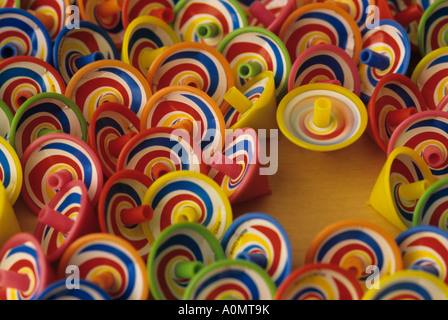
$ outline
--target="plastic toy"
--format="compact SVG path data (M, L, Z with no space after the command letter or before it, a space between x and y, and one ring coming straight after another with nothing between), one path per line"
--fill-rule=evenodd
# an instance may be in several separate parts
M327 263L336 265L348 271L357 278L362 286L365 286L365 281L371 273L367 268L373 265L377 267L379 276L382 277L396 272L402 269L402 260L399 249L393 238L380 227L375 224L366 221L358 220L345 220L330 224L319 232L312 241L306 253L305 260L305 264L318 263Z
M364 294L361 286L356 278L348 271L338 266L324 263L314 263L305 265L294 271L279 285L275 296L275 300L360 300Z
M448 95L445 95L439 102L436 107L435 110L438 110L448 112Z
M147 80L153 93L163 88L175 85L185 85L197 88L205 92L217 103L221 110L227 110L228 104L223 99L224 94L234 85L234 80L232 70L228 62L220 52L213 48L205 44L196 42L182 42L173 45L162 51L153 61L148 71Z
M358 67L361 81L361 99L366 103L368 102L374 89L377 85L380 79L386 75L392 73L406 74L410 62L411 54L411 50L409 38L406 32L402 26L396 22L391 20L380 20L375 28L365 28L362 32L362 50L359 57L360 63Z
M148 176L154 181L166 174L173 171L186 170L204 173L208 172L206 163L202 161L202 153L200 147L187 135L182 137L180 130L166 127L156 127L141 131L141 132L126 143L119 155L117 162L116 172L127 169L140 171Z
M182 222L190 222L200 224L207 228L220 241L228 227L232 222L233 218L232 209L229 200L220 187L210 178L204 174L190 171L176 171L165 174L152 184L146 193L143 200L143 205L149 205L153 210L153 218L148 222L142 224L143 230L149 242L153 244L164 229L171 225Z
M430 110L423 111L409 117L400 124L391 135L387 150L388 156L396 147L406 146L419 153L431 170L432 174L438 179L448 176L448 158L446 157L448 146L448 132L445 130L448 123L448 113L441 111Z
M225 259L225 255L216 237L207 229L201 225L189 222L184 222L167 227L157 238L153 245L147 264L151 292L156 300L182 300L186 289L190 280L202 269L218 261Z
M73 76L78 70L92 62L108 59L113 59L117 60L120 57L114 44L106 32L94 23L87 21L79 21L79 26L76 28L69 26L64 27L58 34L55 40L53 48L53 63L55 67L61 75L67 84Z
M362 299L365 300L444 300L448 299L448 286L440 279L435 276L422 271L414 270L403 270L383 278L381 278L381 286L378 289L374 287L366 291Z
M446 15L448 8L448 3L444 0L439 0L433 2L430 6L425 9L418 25L418 44L421 56L423 57L442 47L448 46L448 39L446 33L447 23L444 17Z
M184 129L188 134L200 147L204 156L205 160L217 150L221 150L224 144L226 129L223 115L218 106L206 93L199 89L187 86L171 86L160 89L152 96L144 108L140 121L141 130L157 127L170 127L176 129Z
M279 221L269 215L262 213L247 213L234 220L227 229L221 241L222 246L225 254L228 259L243 259L255 263L266 271L277 286L290 274L292 267L292 250L288 235Z
M272 300L275 295L276 289L275 285L266 272L262 268L251 262L240 260L220 260L200 270L190 281L186 289L184 296L184 300Z
M401 233L395 238L402 254L403 262L403 268L407 269L424 271L434 275L441 279L446 283L448 283L447 265L448 257L447 244L448 246L448 233L434 226L415 226Z
M261 170L262 166L259 160L259 145L257 133L253 128L244 128L238 129L226 137L226 142L222 152L216 152L210 160L210 169L207 175L211 178L218 184L227 196L232 204L237 204L259 197L271 194L272 192L269 186L267 175L262 175Z
M60 280L48 286L35 300L77 300L88 301L111 300L110 296L102 289L98 286L88 281L81 279L77 285L72 288L68 288L66 280Z
M137 116L141 115L142 110L148 99L152 94L151 90L146 80L138 70L122 61L108 59L90 63L76 72L68 83L65 95L74 101L82 111L87 122L89 124L94 112L102 103L109 102L115 102L126 106L132 110Z
M291 68L290 75L288 81L288 91L306 84L323 82L339 84L345 88L360 96L361 90L360 78L357 67L351 57L343 50L337 46L329 44L324 44L317 46L311 46L300 54L294 62Z
M420 155L415 151L408 147L398 147L390 153L376 181L367 203L392 223L398 228L403 231L412 226L413 216L414 209L418 200L427 188L434 183L436 179L432 174L430 169Z
M21 228L18 220L16 216L15 211L11 203L4 187L0 184L0 247L4 245L11 237L21 232Z
M117 236L104 233L92 233L79 238L68 247L61 258L57 270L57 274L58 278L66 278L66 268L70 266L76 266L79 270L79 274L80 278L94 283L102 289L114 300L147 300L149 293L149 289L148 280L145 263L131 244Z
M4 188L8 198L9 202L14 205L20 194L23 181L23 172L21 163L19 158L16 152L13 148L5 139L0 137L0 180Z
M431 185L420 197L415 207L413 217L413 226L434 226L446 232L448 232L447 216L448 212L446 209L448 204L448 178L442 178Z
M243 86L255 76L264 71L272 71L275 80L276 98L279 100L286 93L291 66L291 61L287 49L278 36L271 32L260 27L244 27L230 33L223 39L217 48L230 64L232 69L236 87L241 90Z
M126 143L140 132L140 120L134 112L125 106L114 102L106 102L99 106L94 112L89 126L88 143L96 154L101 163L103 172L107 178L115 173L117 164L118 158Z
M244 85L240 90L235 87L230 88L228 92L225 94L224 99L229 103L230 107L224 114L226 127L232 130L240 129L249 127L258 130L262 129L266 130L266 136L270 138L271 129L278 129L276 118L277 106L277 100L275 94L275 80L271 71L264 71L254 77Z
M311 46L324 43L335 45L345 50L357 65L359 60L359 56L362 46L362 41L360 29L351 15L346 11L331 3L312 3L300 7L291 13L281 26L279 33L279 37L284 43L289 53L291 61L295 61L300 54Z
M32 300L36 297L50 284L54 281L55 276L38 241L30 233L21 232L11 237L2 247L0 251L0 300Z
M38 222L33 235L40 241L41 246L47 257L50 263L57 262L68 247L77 239L84 235L100 231L98 224L96 214L93 209L87 193L87 189L82 181L77 180L73 180L62 187L49 202L40 211L38 215Z
M11 123L10 140L10 144L16 151L20 159L25 149L36 139L45 134L52 132L63 132L74 136L86 142L87 136L87 127L86 122L81 112L75 103L63 95L58 93L47 92L38 94L26 100L19 108L16 112Z
M11 124L13 118L13 114L12 112L6 103L1 100L0 101L0 137L2 137L7 141L11 140L9 139Z
M37 215L44 206L47 205L60 189L72 180L78 180L84 183L88 191L89 198L93 207L97 205L99 196L103 185L103 175L101 166L99 161L92 149L82 140L69 134L61 133L49 133L33 141L24 152L21 161L23 170L24 178L23 186L21 192L22 197L29 209Z
M138 252L145 262L146 261L151 247L143 231L141 224L152 219L153 212L151 207L143 204L143 199L147 191L153 182L150 178L143 173L135 170L122 170L114 174L108 179L104 185L100 195L97 212L99 224L102 232L112 234L120 237L128 241Z
M407 76L401 74L394 73L383 76L376 86L367 105L368 119L368 124L367 131L374 140L383 151L387 153L387 148L391 136L399 124L412 115L419 112L427 110L426 104L422 95L417 87Z
M20 0L1 0L0 3L0 8L20 8Z
M429 53L419 61L412 73L411 79L417 86L421 92L429 109L433 110L439 104L446 94L446 83L448 80L448 73L445 62L448 56L448 47L442 47Z
M180 42L179 38L170 25L157 18L149 16L140 16L132 21L126 29L124 36L122 52L122 61L131 65L137 69L146 77L151 63L160 52L172 45ZM139 0L140 3L147 2Z
M14 114L21 105L28 99L37 94L47 92L52 92L61 94L65 94L66 86L61 76L49 63L37 58L29 56L19 56L9 58L0 62L0 72L2 76L0 80L0 99L4 101L8 106L13 114Z
M174 8L175 16L173 23L173 28L181 41L188 42L199 42L214 48L218 46L225 36L233 31L247 26L247 19L243 10L235 0L180 0Z
M22 9L16 8L0 8L0 41L1 45L0 50L0 61L9 58L22 55L35 57L48 63L52 63L52 44L50 36L44 26L36 17Z
M292 90L280 101L277 111L277 122L281 131L290 141L299 146L308 149L316 151L331 151L347 147L361 137L367 126L367 115L366 108L358 96L352 92L338 85L323 83L315 83L302 86Z
M122 22L126 31L130 25L134 20L145 16L149 16L157 18L167 24L171 24L173 21L175 16L174 9L175 5L180 1L178 0L124 0L122 10Z
M248 13L248 25L251 26L263 27L272 32L276 34L278 33L281 26L284 21L297 7L296 0L261 0L259 1L253 1L247 9Z

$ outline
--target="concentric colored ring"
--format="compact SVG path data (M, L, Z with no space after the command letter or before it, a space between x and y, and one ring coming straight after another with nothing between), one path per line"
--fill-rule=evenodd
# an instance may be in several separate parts
M82 111L86 120L89 124L95 110L104 102L117 102L130 108L137 116L141 115L142 110L151 94L151 90L146 80L138 70L131 66L121 61L115 60L103 60L101 61L93 62L80 69L71 79L67 85L66 93L65 95L74 101Z
M446 34L448 31L448 21L447 17L448 13L448 4L443 0L434 1L428 8L426 8L422 16L418 25L418 44L420 51L422 57L440 48L448 45L448 39Z
M134 19L126 29L124 37L122 52L122 61L131 65L140 71L145 76L147 75L151 61L151 55L147 56L154 50L164 48L180 42L179 38L170 25L157 18L149 16L141 16ZM139 1L143 3L145 1Z
M271 300L275 297L276 286L265 271L256 264L242 260L220 260L203 269L193 277L188 285L184 296L184 300L223 300L227 299L236 300Z
M415 226L399 234L395 240L397 243L402 254L404 269L411 269L425 271L434 275L441 279L446 283L448 283L448 233L434 226Z
M360 94L360 78L357 67L350 56L342 49L334 45L323 44L318 46L313 46L307 49L299 55L292 65L288 83L288 91L303 85L323 81L327 81L336 80L340 82L343 87L353 92L359 96Z
M422 195L419 199L415 207L413 218L413 227L421 225L428 226L434 226L448 233L448 178L442 178L430 186Z
M62 94L46 92L38 94L32 97L23 103L16 112L11 123L10 142L16 151L20 159L26 148L36 139L40 136L41 130L52 130L66 133L74 136L86 141L87 137L87 127L86 122L81 112L75 103Z
M126 169L136 170L144 173L154 181L158 178L153 173L153 167L159 163L162 164L171 171L186 170L195 171L203 173L207 173L207 165L202 160L202 153L199 146L192 141L189 136L183 137L179 135L180 130L176 130L168 127L157 127L144 130L130 140L124 147L117 161L117 172Z
M17 8L0 8L0 42L2 54L0 54L0 61L13 56L32 56L48 63L52 63L52 44L50 36L48 32L40 21L31 14L24 10ZM6 44L8 49L4 52Z
M367 271L367 267L373 265L377 267L380 277L394 273L402 269L402 259L397 245L392 237L381 228L375 224L359 220L346 220L330 224L320 231L313 240L307 251L305 259L306 263L327 263L337 265L351 272L352 263L350 259L356 259L359 264L354 272L361 283L371 274Z
M132 226L126 226L122 221L121 214L124 210L138 207L143 205L143 199L146 193L153 181L147 176L139 171L131 170L122 170L112 175L105 183L101 193L98 205L98 217L101 231L118 236L128 241L135 248L145 261L150 251L151 247L146 238L140 223Z
M0 0L0 8L20 8L20 0Z
M249 256L262 255L266 260L266 266L260 265L266 271L278 287L290 273L292 268L292 250L289 238L284 228L277 219L263 213L247 213L234 220L227 229L221 241L224 252L227 258L232 259L239 259L243 256L253 262Z
M291 60L285 46L277 35L261 27L244 27L229 33L220 43L216 50L222 53L231 66L236 87L240 89L254 77L242 78L239 74L238 70L241 65L247 63L256 63L261 67L259 72L268 71L272 71L274 78L277 98L280 100L287 91L288 81L291 68Z
M110 288L104 289L111 298L115 300L147 300L149 293L149 287L145 264L143 260L131 244L117 236L104 233L93 233L77 239L64 253L60 260L57 273L60 278L66 278L65 270L67 266L78 266L80 279L84 279L92 282L105 273L113 278L113 282Z
M448 300L448 286L440 279L432 275L422 271L410 270L403 270L391 275L381 278L380 288L372 288L366 291L362 299L365 300Z
M96 285L86 280L80 279L76 286L74 284L73 288L67 288L66 280L60 280L52 284L45 289L35 300L69 300L92 301L107 300L111 300L108 294L102 289Z
M360 300L363 295L363 290L355 277L349 272L335 265L320 263L313 263L301 267L290 274L278 287L274 300Z
M325 3L313 3L302 6L294 11L289 16L284 22L279 32L279 37L284 43L289 53L291 61L295 61L300 54L312 45L313 41L318 40L330 44L336 45L346 51L353 60L357 64L359 60L359 55L362 45L361 33L357 24L351 15L344 10L334 5Z
M8 105L1 100L0 101L0 136L4 138L5 140L9 142L10 138L9 139L11 128L11 123L13 119L13 114Z
M366 109L360 98L350 91L338 85L321 83L315 83L302 86L292 90L280 101L277 111L277 121L280 129L287 138L294 143L304 148L317 151L330 151L343 148L355 142L363 133L367 126L367 114ZM325 127L318 127L314 122L314 105L317 98L327 98L331 105L329 126Z
M234 84L234 80L232 70L228 62L220 52L209 46L201 43L193 42L182 42L173 45L164 50L155 58L148 71L147 80L153 93L165 87L176 85L188 84L191 86L196 85L198 88L206 93L217 103L221 110L226 110L229 104L223 100L224 95Z
M124 0L123 4L122 13L122 17L123 25L126 30L129 26L134 20L144 16L154 16L161 19L166 23L170 24L174 18L174 9L175 5L180 1L178 0ZM169 13L166 17L162 12L162 17L159 16L161 10L169 10Z
M391 118L397 110L402 110L410 108L414 108L415 112L419 112L427 110L426 104L421 93L415 84L405 75L392 73L385 76L378 82L367 105L368 119L368 128L376 143L386 152L390 138L397 125ZM404 117L401 121L405 119Z
M358 66L361 82L361 97L364 102L368 102L374 89L377 85L381 78L390 73L395 73L406 74L410 62L411 52L409 37L403 27L395 21L389 20L380 20L378 26L370 29L366 28L362 30L362 49L372 51L376 54L379 54L388 59L388 66L383 70L379 68L363 63Z
M61 75L67 84L75 73L80 69L77 65L77 59L96 53L101 53L104 59L113 60L119 60L119 55L115 46L107 33L94 23L87 21L79 21L79 25L76 29L71 26L65 26L58 34L53 47L53 63L55 67Z
M184 263L198 263L202 269L216 262L225 259L224 253L216 237L207 229L201 225L189 222L185 222L176 224L166 228L157 238L153 245L147 264L151 292L156 300L182 300L186 289L191 278L186 275L178 275L175 268Z
M10 203L14 205L19 196L22 187L23 179L23 175L22 166L19 158L16 152L10 144L4 138L0 137L0 179L4 187Z
M52 92L61 94L65 94L66 86L64 81L58 72L48 63L37 58L29 56L18 56L4 60L0 62L0 72L2 76L0 79L0 100L3 100L8 106L13 114L14 114L23 102L28 98L37 94L47 92Z
M157 127L172 127L181 121L189 121L192 126L192 130L191 135L193 139L201 148L204 155L211 155L217 150L221 150L224 144L226 127L224 122L224 118L217 104L205 93L199 89L187 86L170 86L159 90L149 99L142 113L140 121L140 126L141 130Z
M116 172L118 157L111 147L116 139L125 137L127 135L139 134L140 130L140 120L134 112L123 105L112 102L108 102L101 105L96 109L93 115L89 126L88 143L96 154L101 163L104 174L108 177L112 176Z
M199 42L215 48L219 45L223 38L233 31L247 26L247 20L246 15L239 5L235 0L180 0L175 7L175 17L173 23L173 28L181 41L186 42ZM217 30L212 35L202 38L197 35L197 29L202 25L206 25L211 23Z
M79 138L63 133L49 133L33 141L24 152L21 160L24 176L23 186L21 192L22 197L30 210L36 214L54 197L57 191L51 189L46 183L46 178L51 174L62 170L66 170L70 172L74 180L78 180L83 181L88 191L92 206L96 206L103 184L103 175L100 163L92 149L84 142Z
M152 207L154 214L152 220L143 224L143 229L147 238L150 243L154 243L162 231L170 225L184 221L194 222L205 226L220 241L233 219L232 209L229 200L220 187L210 178L204 174L198 172L188 171L176 171L165 174L154 182L148 190L142 202Z

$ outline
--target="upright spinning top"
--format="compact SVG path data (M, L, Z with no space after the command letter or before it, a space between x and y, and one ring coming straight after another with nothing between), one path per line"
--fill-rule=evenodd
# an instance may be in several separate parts
M281 131L292 142L304 148L317 151L331 151L343 148L353 143L360 137L367 127L367 114L366 109L360 98L350 91L338 85L322 83L316 83L301 86L291 91L280 101L277 111L277 121Z
M111 300L110 296L101 288L95 284L89 281L82 279L77 282L78 286L74 286L74 288L67 288L67 281L64 279L56 282L50 285L38 296L37 296L36 300L75 300L88 301Z
M150 287L154 298L158 300L179 300L183 299L186 289L190 281L200 270L225 258L223 251L216 237L208 230L204 227L195 223L189 222L183 222L168 227L159 235L154 243L149 257L147 262Z
M122 17L123 27L127 30L130 24L135 20L145 16L149 16L157 18L167 24L171 24L174 19L175 15L174 10L175 5L180 1L178 0L124 0L122 10Z
M4 187L0 183L0 247L13 236L21 232L21 228L18 220L13 206L11 203Z
M445 16L448 14L448 3L444 0L437 0L439 1L434 1L425 9L418 26L418 44L420 51L422 57L440 48L448 45L448 34L447 30L448 24Z
M21 232L11 237L2 247L0 251L0 300L30 300L34 299L54 281L55 277L46 257L39 243L33 235L25 232Z

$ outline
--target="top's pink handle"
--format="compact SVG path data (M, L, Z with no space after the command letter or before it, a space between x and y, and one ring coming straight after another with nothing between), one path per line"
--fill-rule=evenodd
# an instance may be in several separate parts
M68 183L73 180L73 178L72 174L69 170L65 169L61 169L47 176L46 180L47 186L53 190L58 190Z
M225 174L234 180L238 178L240 175L242 171L242 166L226 156L220 152L217 152L211 157L210 162L210 166L215 169Z
M254 1L249 7L248 9L249 13L255 17L256 19L262 23L264 27L268 27L274 22L276 18L274 14L270 11L259 1Z
M75 220L73 220L57 211L49 206L45 206L39 213L38 217L38 221L51 227L56 230L65 234L69 233L73 226Z
M30 281L29 277L25 274L20 273L16 272L10 270L0 269L0 288L11 288L16 289L20 291L24 291L28 290L30 283Z

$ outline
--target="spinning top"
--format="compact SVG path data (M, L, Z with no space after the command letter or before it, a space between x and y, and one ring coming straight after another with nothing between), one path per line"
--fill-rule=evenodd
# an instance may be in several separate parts
M416 226L418 227L413 227L401 233L397 236L396 241L402 254L403 262L403 269L419 270L427 272L441 279L446 283L448 283L447 263L448 261L448 233L434 226Z
M175 8L175 17L173 23L173 28L176 33L182 42L199 42L215 48L220 44L224 37L233 31L247 26L247 19L245 13L235 0L185 0L179 1Z
M73 286L73 288L67 288L67 281L64 279L56 282L47 287L35 300L75 300L88 301L93 300L97 301L102 300L111 300L109 296L105 291L95 284L91 282L82 279Z
M377 179L367 204L371 206L396 226L403 231L412 226L414 209L418 200L428 187L434 183L436 179L432 174L430 169L420 155L415 151L408 147L398 147L390 153Z
M304 148L316 151L331 151L343 148L355 142L363 133L367 126L367 114L366 109L360 98L350 91L338 85L323 83L316 83L301 86L291 91L280 101L277 111L277 121L280 129L285 136L293 143Z
M143 231L142 224L152 219L153 216L152 207L143 204L143 199L146 193L153 181L143 173L135 170L122 170L114 174L106 181L101 192L98 205L98 220L102 232L112 234L120 237L128 241L138 252L146 262L151 247Z
M244 85L253 78L264 71L272 71L274 77L276 94L276 98L279 99L287 92L287 83L291 67L291 60L285 46L277 35L260 27L244 27L228 34L221 42L217 48L223 55L230 64L232 69L236 87L241 90Z
M335 45L327 44L323 44L318 46L312 46L301 53L293 63L290 74L288 84L288 91L306 84L322 82L327 83L336 83L353 92L360 97L360 78L357 67L351 57L343 50Z
M23 176L22 167L20 160L16 152L13 148L5 139L0 137L0 180L3 186L10 204L14 205L20 194L23 180Z
M18 56L4 60L0 62L0 100L2 100L8 105L13 115L21 105L28 99L35 95L46 92L65 94L66 86L62 78L56 70L48 63L37 58L29 56Z
M238 129L226 137L226 142L222 152L217 151L210 160L210 169L207 175L211 178L218 184L227 196L232 204L236 204L272 193L269 187L269 182L266 175L263 175L261 171L262 167L259 158L259 146L258 137L255 130L251 128L246 128L242 129Z
M13 236L21 232L21 229L13 207L11 203L3 185L0 185L0 247Z
M74 102L61 94L57 93L46 92L38 94L30 98L23 103L16 112L11 123L10 142L16 151L20 159L26 148L37 138L45 134L53 132L66 133L79 138L85 141L87 138L87 129L86 122L81 112Z
M192 42L182 42L173 45L162 51L153 61L148 71L147 80L151 89L154 93L165 87L177 85L185 85L197 88L205 92L217 103L221 110L226 110L228 105L223 99L224 94L234 85L234 80L231 67L223 55L215 49L202 43Z
M200 147L204 155L208 157L217 150L221 150L224 143L226 129L223 116L217 104L205 93L197 88L186 86L169 86L161 89L154 94L148 101L142 113L140 125L142 130L157 127L170 127L176 129L185 129L192 138Z
M200 270L190 281L186 289L184 296L184 300L271 300L275 297L276 286L265 271L260 267L254 263L242 260L220 260Z
M427 110L426 104L417 86L407 77L401 74L392 73L385 76L378 82L367 105L368 119L368 132L381 149L387 153L387 147L392 134L399 124L415 113Z
M231 223L233 218L232 209L229 200L220 187L210 178L204 174L190 171L178 171L167 173L155 181L148 190L143 200L143 204L148 205L153 209L154 214L151 220L142 224L144 232L149 242L153 243L164 229L173 224L184 222L190 222L200 224L204 226L216 237L221 240L226 230Z
M40 241L41 246L47 257L50 263L58 261L67 248L77 239L87 234L95 232L99 232L99 228L96 216L87 193L87 190L83 182L78 180L73 180L62 187L56 194L40 211L38 215L38 223L34 232L34 236Z
M39 243L34 236L28 233L22 232L11 237L2 247L0 251L0 300L31 300L36 298L55 278L53 272Z
M180 1L178 0L124 0L122 10L122 20L123 26L126 31L128 30L130 24L136 19L140 18L144 16L149 16L157 18L163 21L164 23L169 24L173 21L175 16L174 9L175 5Z
M0 137L2 137L7 141L9 142L10 128L13 117L13 114L8 105L1 100L0 101Z
M281 26L285 20L297 7L295 0L284 0L280 1L276 0L261 0L259 1L252 1L247 10L249 14L248 15L248 26L254 26L263 27L272 32L277 34Z
M118 158L126 143L140 132L140 120L134 112L125 106L114 102L106 102L98 107L93 114L89 128L88 143L96 154L101 163L102 169L104 174L109 177L115 173L117 164Z
M147 75L150 65L160 52L167 47L180 42L178 37L170 25L157 18L149 16L140 16L132 21L126 29L124 36L122 52L122 61L131 65L140 71L145 76ZM144 2L146 1L139 0L139 2Z
M53 47L53 62L55 67L61 75L67 84L73 76L78 70L92 62L107 59L113 59L117 60L120 57L114 44L107 33L94 23L87 21L79 21L79 27L75 28L66 25L58 34Z
M287 234L283 227L277 220L266 214L262 213L248 213L241 216L237 219L229 226L224 235L221 242L225 254L228 259L241 259L253 262L265 270L278 287L290 273L292 268L292 254L291 245Z
M448 14L448 3L444 0L437 0L439 1L434 1L425 9L418 25L418 44L421 56L423 57L442 47L448 46L448 35L447 31L448 24L445 16Z
M155 299L160 300L182 300L189 282L200 270L225 258L223 251L216 237L208 230L204 227L198 224L189 222L184 222L167 227L157 238L153 245L147 264L151 291Z
M100 163L94 152L85 142L78 138L65 133L49 133L33 141L24 152L21 161L23 169L24 177L23 187L21 191L22 197L30 210L37 215L40 211L56 194L59 190L72 180L78 180L84 183L88 191L89 198L93 207L98 203L98 199L103 185L103 175Z
M279 285L275 296L275 300L360 300L363 295L363 290L356 278L348 271L338 266L325 263L312 263L301 267L293 272Z
M67 86L65 95L75 102L82 111L87 122L89 124L95 110L102 104L108 102L113 102L121 104L128 107L138 116L140 116L143 108L151 94L151 90L146 80L138 70L131 66L121 61L115 60L103 60L90 63L74 74Z
M199 146L193 141L188 134L183 135L182 131L167 127L157 127L144 130L127 142L120 153L117 162L116 172L127 169L140 171L155 181L165 174L173 171L186 170L200 172L205 174L207 171L207 165L202 160L202 153Z
M370 274L368 267L372 265L377 266L380 277L394 273L402 269L402 259L397 245L392 237L381 228L374 224L359 220L347 220L331 224L319 232L310 245L306 254L305 263L328 263L341 267L354 275L362 284Z
M49 33L38 19L26 11L18 8L0 8L0 61L17 56L31 56L48 63L52 63L52 44Z
M145 263L131 244L117 236L104 233L92 233L79 238L68 247L61 258L57 271L58 278L65 278L65 271L68 266L77 266L80 278L95 284L105 291L113 300L147 300L149 293L148 280L146 270Z

